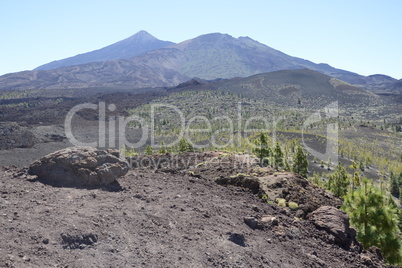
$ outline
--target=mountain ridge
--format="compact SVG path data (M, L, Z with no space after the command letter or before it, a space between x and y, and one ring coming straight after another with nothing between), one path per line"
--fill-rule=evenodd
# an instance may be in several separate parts
M292 106L302 108L313 108L322 107L336 101L339 106L346 107L359 106L364 107L370 105L370 106L383 105L383 100L378 95L347 83L343 81L319 72L307 69L296 69L294 70L281 70L272 72L256 74L245 78L234 78L225 80L210 82L196 78L181 84L171 90L177 91L200 90L208 90L230 92L251 99L262 100L266 103L277 106L277 105L285 107Z
M79 65L67 66L49 70L34 70L33 73L23 72L0 76L0 89L16 90L23 89L56 88L60 89L77 87L82 88L88 87L122 85L136 87L171 87L195 77L207 80L212 80L220 78L227 79L235 77L246 77L260 73L264 73L282 70L308 69L322 73L356 86L368 89L372 91L386 89L394 86L396 79L384 75L364 76L348 71L335 68L325 63L317 64L308 60L294 57L247 37L234 38L228 34L212 33L203 35L175 44L171 42L163 43L163 47L156 49L146 47L146 52L127 59L114 59L98 62L92 62ZM127 48L126 43L133 44L136 39L148 44L150 40L156 41L160 44L168 41L160 41L143 30L133 36L104 48L88 53L117 49L119 55L124 54L119 48ZM114 57L112 52L108 57Z

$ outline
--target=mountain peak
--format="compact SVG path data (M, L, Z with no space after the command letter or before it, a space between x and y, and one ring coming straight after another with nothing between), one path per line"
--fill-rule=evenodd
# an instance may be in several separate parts
M130 37L126 39L134 39L134 38L138 40L147 40L145 41L152 40L158 40L158 39L146 31L145 30L141 30Z
M146 53L152 50L158 49L172 45L174 43L167 41L163 41L158 39L144 30L141 30L135 34L121 41L100 49L53 62L38 67L34 70L48 70L68 66L84 64L88 63L122 59L126 59Z
M136 35L152 35L147 32L148 31L143 30L141 30L137 32Z
M237 38L225 33L221 33L215 32L217 33L212 33L201 35L192 39L187 40L176 45L175 47L179 49L185 49L190 46L204 46L206 47L211 46L218 47L216 46L229 47L249 47L254 49L258 47L263 47L266 49L273 49L249 37L241 37L243 36Z
M185 50L189 48L196 48L194 47L202 48L200 47L209 48L215 47L219 44L225 46L225 45L235 43L237 39L232 36L228 34L224 34L216 32L217 33L212 33L201 35L192 39L187 40L175 45L174 47L181 50Z
M225 39L235 39L234 37L228 34L226 34L215 32L217 33L211 33L202 35L195 38L194 39L204 40L211 41Z

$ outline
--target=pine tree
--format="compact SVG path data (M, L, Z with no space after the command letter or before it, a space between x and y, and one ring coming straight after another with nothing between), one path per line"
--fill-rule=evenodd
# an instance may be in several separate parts
M358 174L357 172L354 171L356 171L358 167L357 168L357 164L356 162L352 160L352 165L351 163L350 167L353 171L354 177L352 180L352 189L356 188L355 187L355 180L356 172L358 177Z
M187 141L187 148L188 152L194 152L194 148L191 142L189 141Z
M153 150L151 146L149 145L147 145L145 150L145 154L148 155L152 155L153 154Z
M329 190L330 189L331 189L333 182L333 176L332 174L328 174L326 183L325 184L325 188Z
M321 187L322 185L322 181L320 175L318 173L315 172L314 171L313 176L310 180L312 183L316 185Z
M359 187L360 185L360 177L358 172L356 172L358 171L354 172L354 175L352 180L353 182L353 190L354 188L355 187Z
M379 188L373 186L368 179L364 178L361 186L355 191L350 191L345 198L342 209L348 213L352 225L358 229L357 238L362 243L365 248L376 246L380 248L387 262L395 265L402 262L401 250L400 231L398 227L398 212L395 206Z
M166 154L167 152L166 145L165 147L165 143L163 140L161 143L161 147L159 151L160 154Z
M191 143L189 142L183 137L184 138L181 138L179 142L178 147L179 152L183 153L186 152L193 152L194 150L194 149Z
M308 164L307 157L302 148L300 144L299 144L296 149L296 151L293 157L293 172L297 173L306 178L307 177L308 169Z
M330 174L329 177L330 182L329 189L335 195L341 198L347 194L349 183L350 183L348 174L347 173L346 168L340 165L342 164L338 163L337 167L335 169L334 173Z
M268 157L271 155L271 151L269 146L268 143L268 138L266 134L262 133L260 133L254 142L255 146L254 150L253 148L253 152L260 160L260 165L263 166L263 162L264 158Z
M275 168L278 169L281 167L285 166L284 165L283 156L284 158L282 150L278 142L277 141L274 151L274 156Z
M284 167L285 171L291 171L291 168L287 159L288 158L284 158Z
M399 192L399 181L397 176L391 171L390 174L390 191L392 195L398 198L399 198L400 193Z

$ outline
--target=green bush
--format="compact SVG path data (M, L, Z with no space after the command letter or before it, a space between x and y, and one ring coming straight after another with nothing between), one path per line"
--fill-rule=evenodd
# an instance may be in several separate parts
M278 205L278 206L282 207L286 207L286 200L282 198L277 198L276 201Z
M295 210L299 208L297 207L299 207L297 203L293 202L289 202L288 205L290 209Z

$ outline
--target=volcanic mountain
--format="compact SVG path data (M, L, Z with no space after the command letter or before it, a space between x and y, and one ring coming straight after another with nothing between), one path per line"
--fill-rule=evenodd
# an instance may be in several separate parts
M128 38L108 46L91 52L89 52L64 59L55 61L39 66L34 70L48 70L68 66L84 64L94 62L100 62L119 59L126 59L143 54L152 50L159 49L174 44L173 42L160 40L145 31L140 31Z
M317 64L307 60L287 55L247 37L235 38L226 34L215 33L203 35L177 44L167 43L156 39L145 32L140 32L132 37L105 48L36 68L41 70L59 67L61 65L79 64L80 62L99 61L44 71L37 70L4 75L0 77L0 89L12 90L53 88L57 89L76 88L111 87L127 86L132 88L149 87L164 87L175 86L179 83L187 81L193 77L210 80L220 78L246 77L260 73L293 69L308 69L322 73L360 87L370 88L370 83L377 87L377 83L374 79L332 67L326 64ZM393 78L386 78L386 87ZM138 55L127 59L119 59L129 57L133 55ZM382 82L379 87L384 87Z

